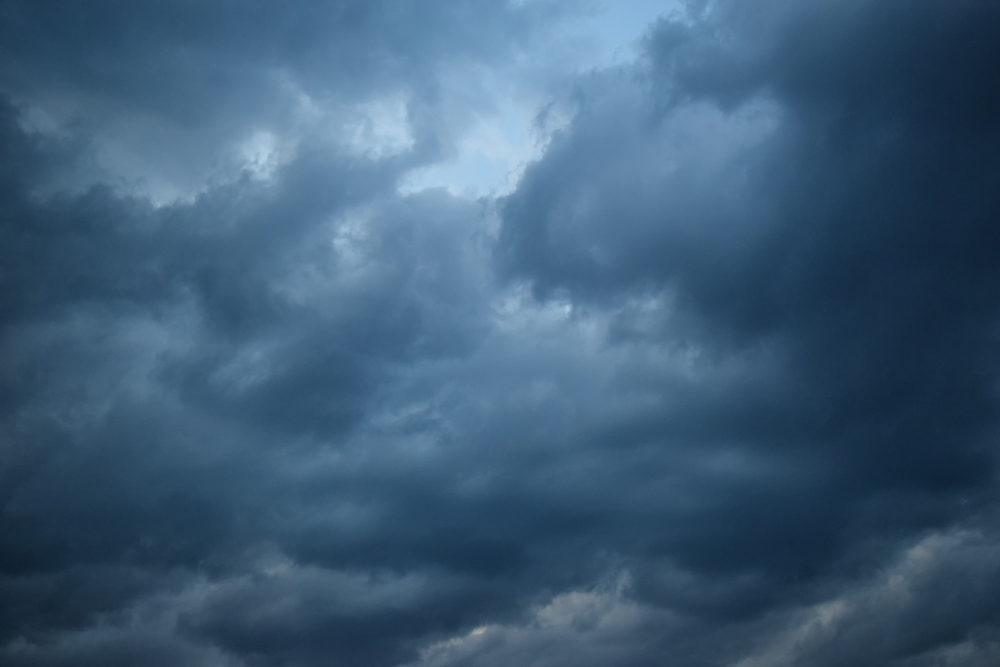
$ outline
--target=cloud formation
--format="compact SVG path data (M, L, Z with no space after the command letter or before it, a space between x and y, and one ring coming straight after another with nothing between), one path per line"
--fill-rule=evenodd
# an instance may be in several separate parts
M0 10L0 151L0 663L12 665L509 665L992 665L1000 655L997 453L1000 140L999 9L988 2L773 2L762 8L726 1L663 7L642 34L635 59L587 64L581 14L639 11L639 2L608 8L535 0L526 2L92 3L5 2ZM503 182L481 197L412 180L462 156L474 128L508 126L516 100L538 147L511 190Z

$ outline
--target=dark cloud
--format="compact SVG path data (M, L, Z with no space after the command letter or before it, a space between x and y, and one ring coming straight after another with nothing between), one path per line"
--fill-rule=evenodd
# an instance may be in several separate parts
M800 540L805 561L836 554L829 543L857 500L869 493L964 494L992 481L995 391L996 293L994 202L997 175L994 94L984 78L1000 56L985 26L997 23L994 9L982 3L943 13L924 3L902 12L895 4L848 3L834 8L786 7L760 19L729 7L694 27L663 23L650 34L647 78L629 83L594 81L574 123L504 203L500 261L512 275L528 277L540 295L565 290L574 301L617 310L624 323L635 317L628 293L660 300L645 324L626 326L617 337L693 346L709 366L738 362L749 367L733 386L713 381L708 395L661 403L657 423L631 437L665 441L693 435L821 461L823 478L805 483L810 493L791 480L737 492L747 500L733 528L711 529L694 543L760 546L777 513ZM697 547L691 564L708 562ZM940 45L929 64L929 44ZM743 548L734 562L748 562Z
M371 131L373 106L377 114L393 113L410 122L415 156L448 152L451 137L447 129L467 122L478 92L478 107L489 107L478 70L519 55L537 39L540 28L561 11L558 3L531 3L522 7L461 1L452 3L381 1L296 2L291 4L171 1L150 6L110 0L69 7L57 2L5 2L1 35L6 47L0 70L5 94L25 109L25 124L87 141L93 151L60 165L60 171L35 186L81 188L102 180L130 188L154 188L167 198L196 189L205 182L231 179L255 137L279 137L290 151L299 143L333 138L342 143ZM463 104L449 104L451 79L461 80Z
M575 8L557 3L161 3L3 3L0 136L0 663L15 665L503 665L991 665L998 654L997 415L997 194L1000 190L997 11L991 3L860 2L697 5L649 25L638 59L575 74L558 58L546 60ZM548 142L508 195L479 198L404 185L417 170L441 165L482 117L503 125L495 80L523 76L523 59L537 58L529 88L555 81L536 124Z

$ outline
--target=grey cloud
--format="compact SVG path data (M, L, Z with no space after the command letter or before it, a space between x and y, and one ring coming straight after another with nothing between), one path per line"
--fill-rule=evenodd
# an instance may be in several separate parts
M672 441L677 428L726 440L750 439L758 448L782 448L791 459L803 448L826 465L824 480L796 504L809 507L800 521L789 515L797 535L829 541L828 527L806 518L812 512L841 527L846 503L874 490L937 494L973 492L991 480L994 388L985 369L993 368L995 264L985 249L996 244L990 201L997 170L991 151L996 133L981 76L998 58L982 26L994 14L982 3L941 17L926 4L908 13L893 5L854 4L847 8L777 6L761 20L724 5L721 14L730 39L717 38L712 25L661 24L649 37L651 68L635 83L595 82L572 127L527 174L519 189L505 201L499 260L511 276L528 278L542 296L564 290L576 301L614 308L624 294L640 292L661 298L660 321L627 335L700 348L708 364L742 359L751 369L747 383L731 392L715 384L706 404L660 405L661 425L641 437ZM799 492L772 487L746 509L756 534ZM914 71L928 42L946 38L955 35L928 77ZM748 62L758 71L745 81L715 80L702 70L736 72ZM891 38L846 51L841 45L893 27ZM665 108L659 96L661 78L678 88ZM808 40L809 26L823 25L823 39ZM708 87L689 85L678 69ZM818 554L837 553L821 543ZM780 385L769 384L777 368Z
M475 200L436 188L405 195L398 187L415 168L436 165L486 106L475 71L509 74L509 61L545 50L562 3L379 3L273 5L103 3L65 10L48 3L7 3L0 17L9 48L0 72L5 103L0 124L0 418L0 660L6 664L481 665L986 664L997 652L996 537L996 180L995 10L987 3L775 3L755 12L724 1L651 25L637 61L579 75L548 109L575 108L508 196ZM345 144L346 107L400 95L413 142L382 153ZM79 176L117 143L154 172L159 159L191 195L163 204L99 171ZM283 153L263 174L246 165L215 179L210 165L260 127L273 131ZM329 127L298 117L309 104L335 119ZM65 114L61 128L46 127L44 112Z
M422 120L429 110L436 117L451 115L452 124L460 124L463 105L443 105L448 70L465 70L460 86L476 87L475 69L517 54L537 39L538 30L561 12L558 3L532 3L516 8L505 3L355 2L292 3L279 6L264 1L246 4L171 2L143 5L111 0L70 7L50 2L9 2L4 5L3 40L8 45L0 72L5 94L29 111L24 122L89 144L93 152L62 164L63 178L52 175L36 187L89 186L97 173L118 187L148 189L163 181L182 192L198 191L206 180L225 180L241 167L240 149L257 131L273 132L285 141L311 143L330 134L346 134L359 117L358 104L402 100L418 154L428 156L448 150L448 126Z
M428 609L374 610L370 619L353 625L351 607L315 624L315 640L291 649L304 618L270 619L266 629L253 620L215 618L210 607L149 632L127 621L130 607L199 576L223 577L250 558L257 544L282 543L294 553L314 507L299 507L294 474L270 473L290 461L293 469L342 446L341 440L365 415L374 390L414 359L450 358L472 344L483 281L475 225L482 207L435 191L403 198L394 194L396 163L361 160L332 151L322 156L307 152L266 183L247 180L215 189L191 203L155 208L141 199L126 199L105 188L41 199L11 185L6 252L5 402L3 582L11 612L4 614L5 659L17 664L56 664L73 658L126 663L143 647L164 664L218 658L217 645L229 645L261 660L312 663L333 651L385 665L430 629L467 612L467 591L418 622ZM31 138L11 129L12 149L32 158ZM349 551L351 560L372 563L363 542ZM208 644L171 639L177 632L208 636ZM386 635L388 627L410 624L410 631ZM115 632L100 633L110 615ZM397 495L389 503L395 508L408 500Z

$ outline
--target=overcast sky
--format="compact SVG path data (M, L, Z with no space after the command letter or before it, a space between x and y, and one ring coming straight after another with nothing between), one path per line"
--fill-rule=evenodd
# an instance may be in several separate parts
M350 0L282 2L267 0L0 0L0 664L10 667L511 667L836 667L986 667L1000 664L1000 6L992 0Z

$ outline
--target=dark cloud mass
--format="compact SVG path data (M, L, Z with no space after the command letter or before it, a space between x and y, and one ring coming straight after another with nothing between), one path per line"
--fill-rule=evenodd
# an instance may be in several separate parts
M997 439L1000 434L1000 4L985 0L638 3L514 2L58 2L0 0L0 661L3 665L408 666L590 665L983 667L1000 663L1000 550ZM499 182L482 160L501 161L509 182ZM631 47L619 28L644 22Z

